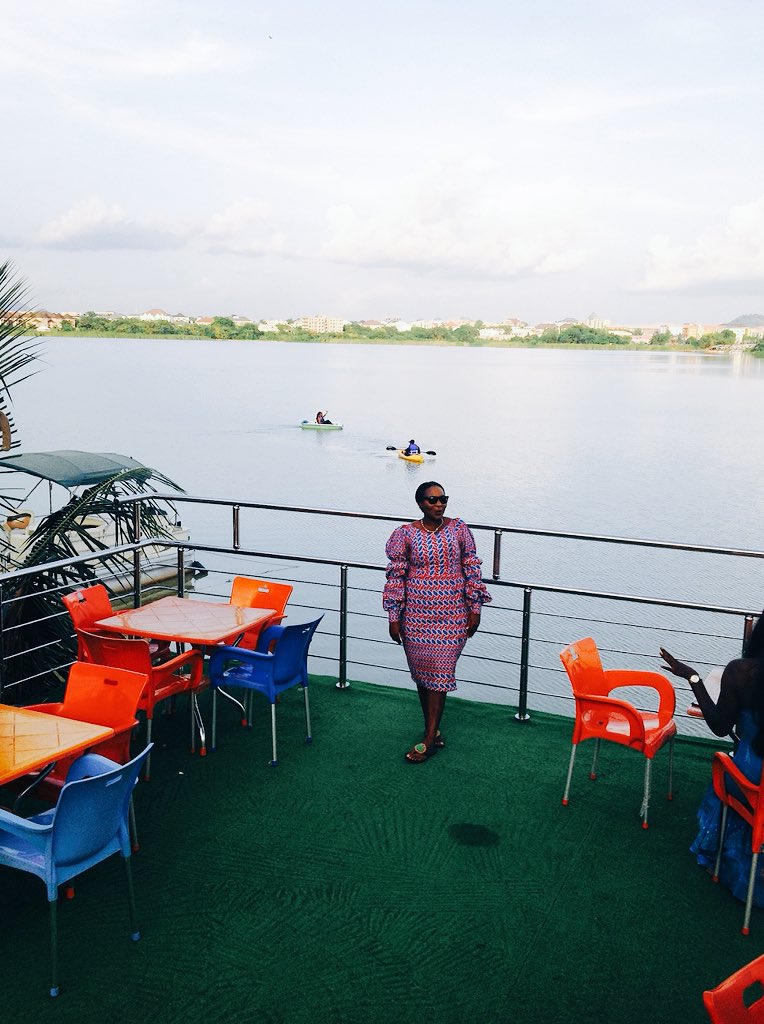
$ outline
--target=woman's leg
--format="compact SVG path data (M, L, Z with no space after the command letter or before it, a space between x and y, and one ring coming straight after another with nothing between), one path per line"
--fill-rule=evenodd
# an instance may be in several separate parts
M446 696L446 691L425 690L426 695L425 718L425 730L424 743L429 749L434 743L443 713Z

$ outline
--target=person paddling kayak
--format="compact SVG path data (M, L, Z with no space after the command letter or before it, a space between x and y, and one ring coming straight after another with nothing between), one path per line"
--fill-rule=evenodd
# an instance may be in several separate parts
M407 447L403 450L403 454L410 455L421 454L421 449L417 444L414 439L411 439Z

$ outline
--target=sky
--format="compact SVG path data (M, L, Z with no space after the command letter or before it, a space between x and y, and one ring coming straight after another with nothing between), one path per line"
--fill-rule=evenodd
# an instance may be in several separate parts
M616 0L386 0L311 0L160 0L3 0L0 39L0 109L4 131L1 177L0 260L10 258L28 284L32 304L55 312L116 311L130 316L152 308L190 315L232 315L281 319L321 313L351 319L477 317L489 322L515 316L532 323L596 314L614 323L725 322L742 313L764 313L764 6L752 0L643 0L627 3Z

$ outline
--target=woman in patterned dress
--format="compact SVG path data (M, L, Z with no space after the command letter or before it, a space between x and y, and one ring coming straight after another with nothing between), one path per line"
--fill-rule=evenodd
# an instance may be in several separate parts
M389 560L382 604L389 616L389 634L396 643L403 644L412 678L416 685L424 718L424 738L404 755L410 763L421 763L445 745L439 727L447 693L456 689L455 672L457 660L468 638L474 635L479 625L482 605L492 600L483 583L473 535L464 520L444 518L448 497L439 483L428 481L417 487L415 499L422 513L422 519L395 529L387 544L386 553Z

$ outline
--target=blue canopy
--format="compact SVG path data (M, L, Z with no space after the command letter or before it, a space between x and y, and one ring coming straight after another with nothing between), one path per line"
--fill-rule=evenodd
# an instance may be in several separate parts
M0 470L21 472L54 482L69 489L79 486L85 486L97 484L122 471L129 470L150 472L149 468L129 457L113 453L95 453L73 450L63 450L39 453L17 454L0 459Z

